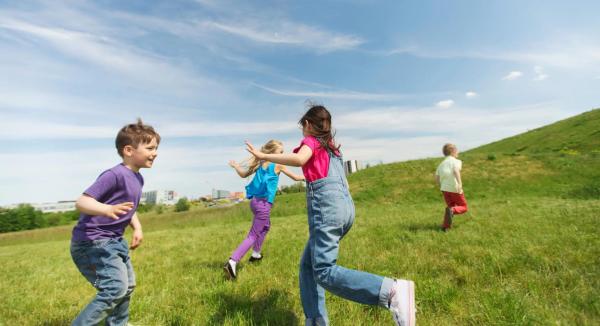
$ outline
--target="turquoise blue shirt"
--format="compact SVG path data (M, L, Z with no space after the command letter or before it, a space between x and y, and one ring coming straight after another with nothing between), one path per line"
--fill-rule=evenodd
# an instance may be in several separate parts
M255 197L258 198L266 198L269 203L273 203L276 195L279 177L275 170L276 163L270 163L265 170L262 166L262 164L260 164L254 175L253 179L246 187L246 195L248 199Z

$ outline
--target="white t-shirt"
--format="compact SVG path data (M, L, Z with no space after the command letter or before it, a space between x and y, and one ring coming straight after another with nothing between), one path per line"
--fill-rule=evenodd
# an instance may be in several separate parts
M454 170L458 168L459 172L462 168L462 161L457 159L452 156L447 156L439 165L436 171L436 175L439 176L441 185L440 188L441 191L459 193L458 186L458 182L454 174Z

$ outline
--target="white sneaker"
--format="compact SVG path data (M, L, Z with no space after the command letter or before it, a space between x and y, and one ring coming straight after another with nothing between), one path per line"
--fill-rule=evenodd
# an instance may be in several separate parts
M231 259L225 264L224 269L226 276L231 280L236 279L237 276L236 271L236 262Z
M414 282L409 280L395 280L391 290L392 295L390 302L390 310L396 326L416 326L415 293Z

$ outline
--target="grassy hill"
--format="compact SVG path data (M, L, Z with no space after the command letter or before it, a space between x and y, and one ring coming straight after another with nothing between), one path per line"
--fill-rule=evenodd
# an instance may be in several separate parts
M472 151L479 153L488 153L492 152L501 153L546 153L553 152L574 153L581 152L586 153L593 152L600 153L600 109L596 109L584 113L555 123L551 125L535 129L528 132L482 146Z
M596 325L600 323L600 223L600 110L594 110L566 120L463 153L463 177L470 213L456 218L453 230L445 234L438 231L443 211L442 197L433 183L433 172L440 158L395 163L373 167L352 175L349 179L357 210L356 224L341 245L339 264L384 275L413 279L417 283L418 325ZM302 325L303 318L298 289L298 261L308 234L303 193L278 196L272 215L272 227L264 248L265 259L257 266L242 262L239 278L235 283L224 280L221 268L230 253L244 237L250 225L251 214L246 204L224 209L198 209L183 213L145 214L141 217L145 233L144 245L131 254L139 281L131 306L131 323L138 325ZM0 235L0 325L67 325L95 292L78 273L68 254L70 226ZM386 310L355 304L328 294L328 307L333 325L391 325L391 318Z

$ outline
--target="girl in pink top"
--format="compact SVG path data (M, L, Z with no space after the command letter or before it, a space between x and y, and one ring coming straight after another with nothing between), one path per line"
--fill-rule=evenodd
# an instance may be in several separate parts
M409 280L393 279L361 271L350 269L337 265L339 243L350 229L354 221L355 209L349 190L343 167L343 163L340 151L334 140L331 125L331 115L325 107L314 104L299 121L303 129L304 138L299 146L290 154L266 154L254 148L250 143L246 142L248 151L258 159L291 166L302 166L303 173L307 181L307 205L309 229L309 238L300 262L300 295L306 319L305 325L330 325L325 304L325 290L339 296L359 303L382 306L390 310L396 325L415 326L415 310L414 283Z

